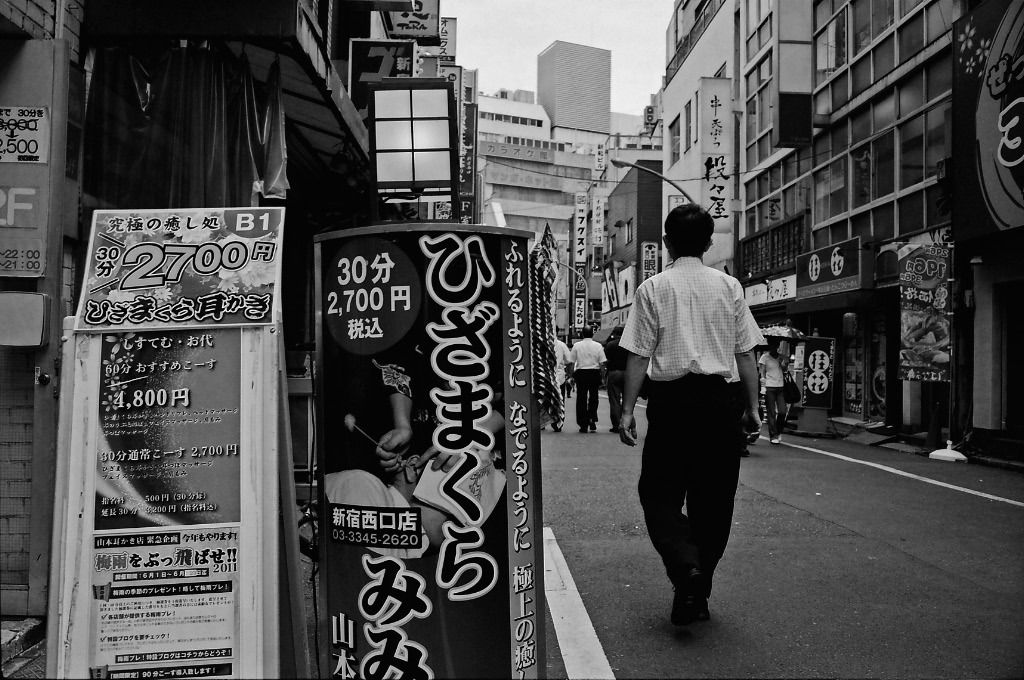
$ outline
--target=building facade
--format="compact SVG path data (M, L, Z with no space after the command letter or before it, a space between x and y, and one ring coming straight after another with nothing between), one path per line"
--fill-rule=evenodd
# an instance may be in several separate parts
M1024 375L1024 365L1014 343L1021 333L1020 297L1024 292L1024 273L1019 265L1019 254L1024 246L1024 143L1024 81L1021 34L1024 29L1024 6L1011 0L990 0L969 5L970 11L957 22L953 34L953 127L955 131L952 172L947 181L956 186L951 197L958 289L954 299L958 304L954 329L965 365L958 381L957 415L970 444L990 455L1024 462L1024 403L1016 386Z
M611 52L604 49L560 41L555 41L538 55L538 102L547 112L553 126L606 134L611 132L610 115Z
M744 0L740 13L743 44L740 83L745 119L741 136L743 217L739 243L741 275L755 314L763 323L790 320L801 332L837 338L836 392L831 415L882 422L914 433L928 428L948 406L949 384L900 379L900 292L897 262L901 244L950 244L950 217L938 177L951 153L952 24L962 10L953 0L818 0L811 14L788 16L767 0ZM811 48L810 82L811 124L805 136L779 132L780 120L789 114L779 109L789 41Z
M684 191L666 182L663 186L663 214L688 201L683 193L708 208L715 220L715 235L711 249L704 257L705 264L734 274L733 256L737 217L736 186L738 169L736 159L736 120L733 112L736 28L733 3L725 0L681 0L676 3L667 31L666 75L659 99L663 141L662 165L665 175Z
M5 615L44 615L46 610L57 438L60 426L57 406L66 367L61 366L62 319L74 313L93 212L97 209L169 208L266 205L287 207L288 223L284 233L283 325L296 478L307 479L311 472L311 348L313 341L313 234L366 224L377 208L369 162L369 137L353 87L379 74L379 63L348 76L352 39L393 39L397 23L384 18L387 10L411 9L411 3L284 0L231 0L182 11L179 2L157 1L142 7L130 0L0 1L0 118L35 116L24 152L0 161L0 245L20 254L0 271L0 310L21 333L0 333L0 592L0 610ZM260 121L260 130L247 127L249 121Z
M663 244L662 179L636 168L629 168L608 195L606 256L602 272L602 330L626 324L630 314L637 286L661 270ZM661 161L637 159L631 162L657 173L661 172ZM651 156L661 150L652 148Z

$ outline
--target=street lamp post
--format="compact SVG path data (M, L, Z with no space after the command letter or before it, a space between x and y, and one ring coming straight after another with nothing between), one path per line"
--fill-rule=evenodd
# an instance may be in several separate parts
M655 176L669 184L679 191L688 201L695 204L697 203L679 184L662 174L644 166L614 158L610 158L610 163L614 166L620 168L631 167Z

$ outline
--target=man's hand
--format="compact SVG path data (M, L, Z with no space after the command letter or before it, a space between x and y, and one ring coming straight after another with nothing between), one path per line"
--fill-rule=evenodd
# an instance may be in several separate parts
M637 439L637 434L635 418L632 413L627 413L623 412L620 416L619 421L619 432L621 442L631 447L636 445Z
M383 469L388 472L395 472L402 467L402 455L406 450L412 438L412 429L405 427L396 427L383 435L379 441L375 453L381 459L380 463Z
M746 409L743 414L741 420L742 427L745 434L749 435L760 431L761 427L761 422L756 410Z

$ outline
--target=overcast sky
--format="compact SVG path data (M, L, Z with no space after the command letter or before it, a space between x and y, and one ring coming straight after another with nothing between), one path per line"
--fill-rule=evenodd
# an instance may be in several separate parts
M652 94L658 91L665 68L665 33L673 7L672 0L440 0L441 16L457 17L456 63L468 69L478 69L480 92L491 94L502 88L536 91L537 75L537 55L554 41L559 40L612 50L611 106L613 112L641 115Z

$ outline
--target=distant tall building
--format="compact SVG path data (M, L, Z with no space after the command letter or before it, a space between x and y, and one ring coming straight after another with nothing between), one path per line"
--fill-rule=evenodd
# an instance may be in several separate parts
M547 112L553 128L568 128L608 134L611 130L610 112L611 66L611 51L603 49L560 41L555 41L538 55L538 102Z

